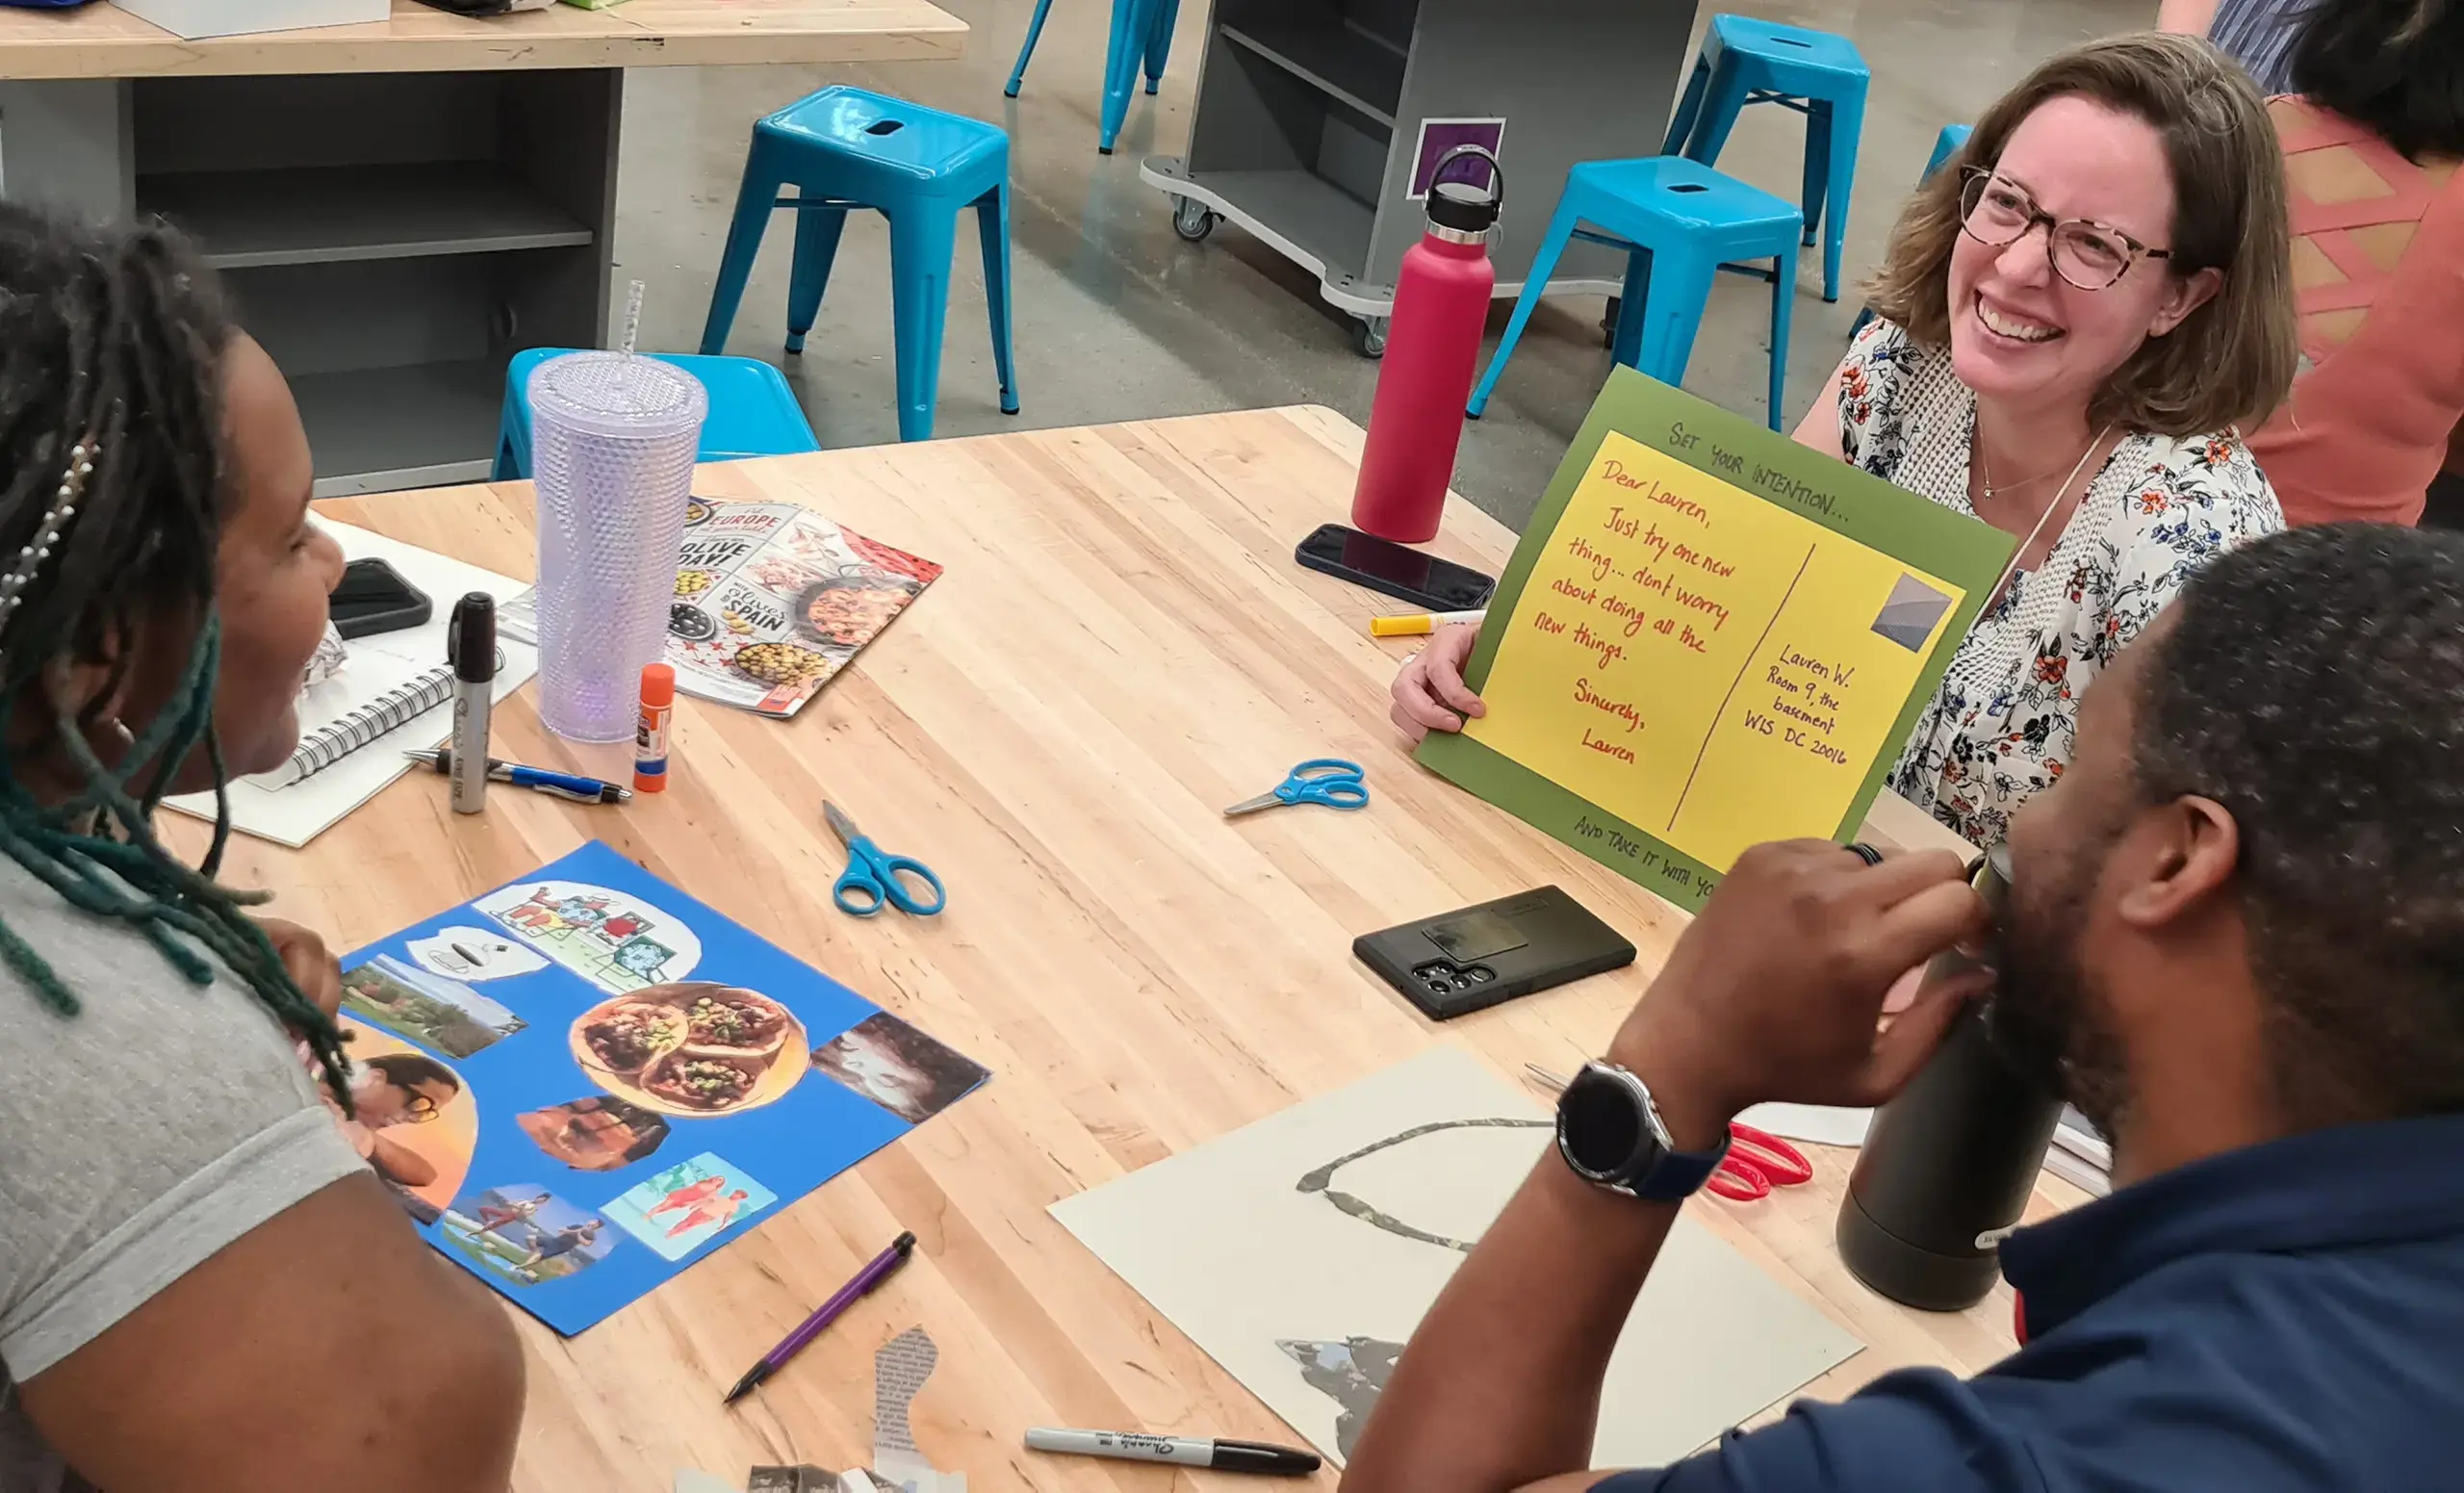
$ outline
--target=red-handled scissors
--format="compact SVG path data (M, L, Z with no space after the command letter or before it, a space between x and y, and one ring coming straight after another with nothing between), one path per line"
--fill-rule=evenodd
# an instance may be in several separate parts
M1788 1141L1758 1128L1732 1120L1730 1147L1706 1188L1715 1195L1735 1201L1753 1201L1768 1196L1775 1188L1804 1185L1811 1180L1813 1171L1807 1157ZM1562 1092L1568 1084L1564 1076L1533 1063L1525 1066L1533 1080L1553 1092Z
M1807 1157L1787 1141L1756 1127L1732 1120L1730 1148L1717 1171L1705 1186L1715 1195L1736 1201L1752 1201L1768 1196L1775 1188L1802 1185L1810 1181L1813 1172Z

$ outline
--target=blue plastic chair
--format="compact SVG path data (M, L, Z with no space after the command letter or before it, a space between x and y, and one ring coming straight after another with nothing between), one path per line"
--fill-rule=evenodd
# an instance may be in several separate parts
M709 398L697 458L705 463L819 450L820 447L789 385L777 369L756 359L678 354L645 354L687 371L703 383ZM492 480L527 479L532 474L531 412L526 396L530 374L542 362L572 349L533 348L515 354L509 365L500 421L499 447Z
M1612 348L1614 360L1671 385L1681 384L1715 273L1732 260L1774 260L1769 424L1780 429L1801 216L1795 206L1690 160L1663 157L1576 164L1538 248L1508 325L1467 408L1473 418L1479 417L1566 245L1577 237L1628 251L1629 265Z
M818 310L850 209L883 212L890 227L898 422L902 440L928 440L933 431L950 272L959 214L970 206L977 212L1001 410L1017 412L1013 362L1010 265L1008 136L994 125L842 85L823 90L757 122L701 345L703 354L715 354L724 347L772 211L786 207L799 212L784 349L799 354ZM780 195L790 185L799 195Z
M1180 0L1114 0L1106 63L1106 81L1099 126L1099 151L1111 154L1125 117L1142 63L1145 93L1157 93L1168 55ZM1017 98L1030 61L1039 41L1053 0L1039 0L1004 91L1006 97Z
M1706 165L1715 165L1741 109L1751 103L1776 103L1805 115L1808 121L1802 190L1804 244L1811 245L1818 220L1823 225L1824 301L1837 301L1843 245L1870 73L1853 42L1833 34L1732 14L1718 14L1713 19L1662 147L1663 154L1680 154Z

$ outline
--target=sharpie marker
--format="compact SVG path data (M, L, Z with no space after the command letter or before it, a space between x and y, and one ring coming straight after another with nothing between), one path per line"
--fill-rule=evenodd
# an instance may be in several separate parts
M580 803L610 804L628 801L631 796L630 789L593 778L560 773L488 758L485 763L485 777L491 781ZM411 759L427 764L441 774L452 775L456 759L449 748L407 752L403 755Z
M1162 1436L1140 1433L1063 1429L1037 1428L1027 1430L1024 1443L1031 1450L1209 1468L1214 1470L1277 1476L1299 1476L1318 1471L1322 1459L1314 1453L1246 1441Z
M452 748L458 768L451 775L450 807L455 813L477 813L484 808L493 688L498 656L494 599L487 593L473 591L457 602L450 616L448 634L449 661L454 672L452 699Z

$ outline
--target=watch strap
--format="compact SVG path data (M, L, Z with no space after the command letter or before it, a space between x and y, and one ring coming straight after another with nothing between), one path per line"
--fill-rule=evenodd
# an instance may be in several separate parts
M1732 1137L1725 1133L1718 1146L1710 1151L1682 1152L1664 1146L1657 1151L1655 1161L1628 1183L1629 1190L1638 1198L1655 1201L1680 1201L1701 1190L1719 1170L1729 1154ZM1666 1135L1655 1113L1652 1125L1658 1136Z

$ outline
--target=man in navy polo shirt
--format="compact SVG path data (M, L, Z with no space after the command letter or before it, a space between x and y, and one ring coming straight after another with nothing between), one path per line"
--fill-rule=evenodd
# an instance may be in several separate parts
M1608 1475L1587 1467L1604 1365L1673 1219L1688 1158L1712 1150L1731 1116L1762 1099L1867 1104L1889 1096L1929 1056L1964 991L1927 996L1877 1037L1883 995L1900 971L1984 932L1985 914L1949 854L1865 862L1825 842L1764 845L1747 854L1706 907L1607 1053L1655 1102L1667 1134L1661 1171L1614 1193L1547 1156L1454 1277L1398 1364L1344 1478L1346 1493L1826 1493L1830 1490L2400 1490L2464 1488L2464 534L2333 525L2270 537L2215 561L2083 701L2074 761L2013 826L2014 885L2000 940L2000 1009L2115 1144L2117 1192L2006 1241L2004 1270L2023 1298L2028 1345L1970 1380L1925 1369L1888 1373L1841 1404L1797 1403L1784 1419L1667 1469Z

